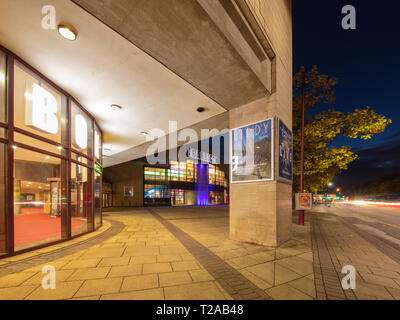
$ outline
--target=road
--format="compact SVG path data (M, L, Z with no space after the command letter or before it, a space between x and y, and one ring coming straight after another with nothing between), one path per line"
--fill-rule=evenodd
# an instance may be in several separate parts
M382 251L400 263L400 207L382 207L378 205L368 205L364 203L356 203L336 203L328 207L324 205L318 205L312 210L318 212L325 212L333 214L342 218L342 219L348 226Z

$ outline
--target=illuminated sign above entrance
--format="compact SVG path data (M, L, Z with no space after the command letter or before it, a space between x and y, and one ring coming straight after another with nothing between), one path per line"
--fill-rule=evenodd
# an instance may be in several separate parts
M49 92L42 87L35 83L33 83L32 87L28 87L25 96L25 124L36 128L47 133L53 134L57 134L58 130L58 116L57 118L58 107L56 98Z
M216 156L212 154L207 153L203 151L199 151L199 150L193 148L189 148L187 152L187 155L190 159L195 160L197 160L206 163L218 164L218 160Z

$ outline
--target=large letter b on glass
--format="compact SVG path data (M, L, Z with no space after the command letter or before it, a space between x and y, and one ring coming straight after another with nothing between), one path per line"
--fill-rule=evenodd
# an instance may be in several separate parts
M47 133L53 134L57 134L58 130L58 116L57 118L58 107L56 98L49 92L35 83L33 83L32 90L30 94L28 90L25 95L26 101L25 124L36 128Z
M88 128L87 123L85 119L82 115L79 114L75 116L74 123L74 141L76 146L81 149L86 149L88 145Z

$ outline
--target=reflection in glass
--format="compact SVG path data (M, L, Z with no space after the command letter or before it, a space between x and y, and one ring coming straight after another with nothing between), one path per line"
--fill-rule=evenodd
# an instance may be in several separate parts
M71 219L72 217L71 226L71 235L74 236L94 230L93 229L93 222L92 199L92 170L83 166L72 163L71 166Z
M16 251L38 246L66 238L67 234L66 224L67 212L66 171L66 161L43 154L20 148L14 149L14 245Z

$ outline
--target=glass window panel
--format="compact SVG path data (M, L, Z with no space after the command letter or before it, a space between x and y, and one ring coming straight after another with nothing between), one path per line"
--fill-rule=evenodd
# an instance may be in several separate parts
M156 181L159 183L165 183L166 181L166 169L162 168L157 168L155 169L156 177Z
M170 170L170 180L173 181L179 181L179 162L171 161Z
M82 153L91 157L93 156L93 122L91 118L72 101L71 108L71 114L72 128L71 132L72 140L72 148Z
M52 140L67 146L67 98L59 92L21 64L17 62L14 69L14 114L15 126L22 129Z
M71 166L71 235L74 236L93 230L93 222L92 199L92 170L83 166L72 163Z
M194 165L192 161L188 161L186 168L187 172L186 170L186 181L190 182L194 182Z
M95 222L95 228L97 228L101 226L101 211L102 185L102 175L97 172L93 173L95 174L94 196Z
M6 185L5 166L6 146L0 143L0 254L7 254L7 235L6 212L6 201L5 197L6 193Z
M216 167L212 165L209 165L209 184L211 185L215 185L216 183Z
M14 152L14 240L15 250L21 250L41 245L63 239L67 238L67 194L66 190L67 174L67 165L66 161L22 148L17 148Z
M72 159L87 165L91 165L92 163L93 162L89 160L85 157L77 154L73 152L71 153L72 155Z
M171 190L171 205L174 206L184 205L185 203L185 190L175 189L176 190Z
M5 53L1 51L0 52L0 122L5 122L7 121L6 104L6 62L7 57Z
M169 188L165 185L157 185L145 184L145 188L144 197L147 199L159 199L170 198L170 192Z
M3 138L7 138L7 130L5 128L1 128L0 126L0 137Z
M14 135L14 141L19 142L29 146L30 145L52 153L65 156L67 155L67 150L60 146L53 145L42 141L17 132L15 132Z
M155 168L147 167L144 168L144 172L145 180L147 181L151 181L156 180L156 175Z
M95 157L97 161L101 164L102 164L102 134L96 124L95 127L95 138L94 143Z
M103 181L102 183L103 195L103 208L113 207L112 206L112 185Z

